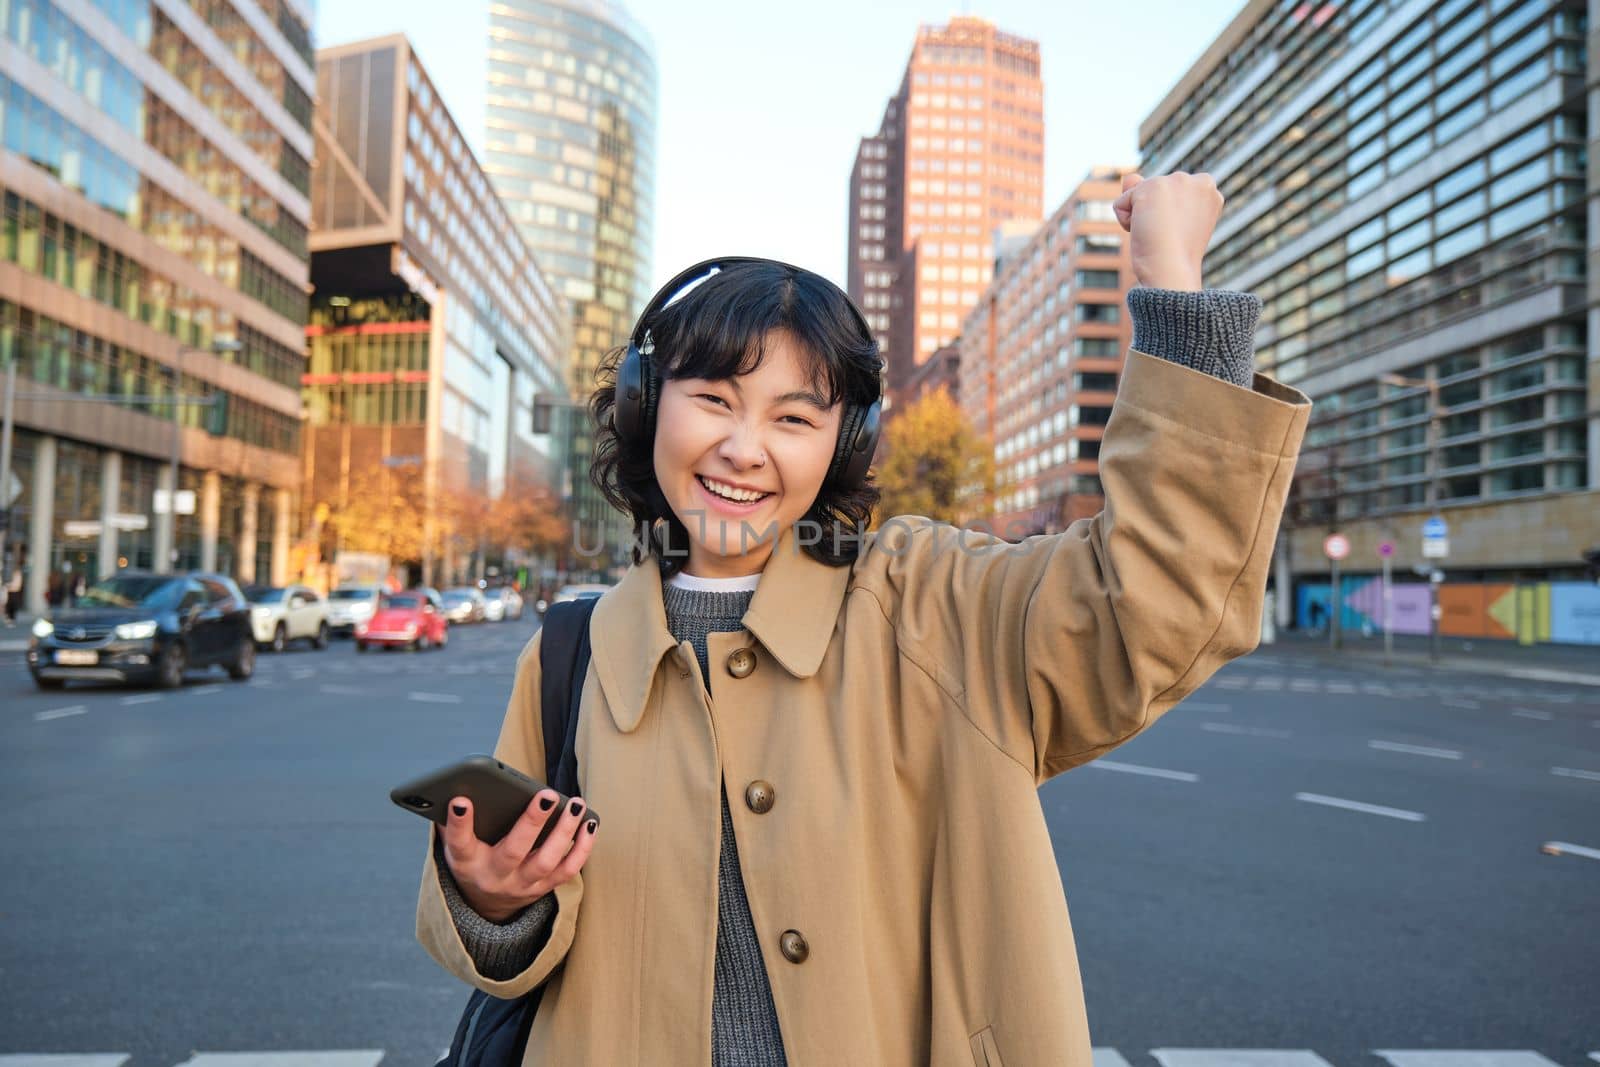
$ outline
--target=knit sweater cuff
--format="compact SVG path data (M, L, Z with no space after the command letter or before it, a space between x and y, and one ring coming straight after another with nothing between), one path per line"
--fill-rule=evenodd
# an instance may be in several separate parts
M1137 286L1128 292L1127 301L1134 328L1131 348L1206 373L1245 388L1252 388L1254 368L1254 333L1262 305L1255 294L1225 290L1179 291Z
M446 903L464 947L481 975L495 981L509 980L528 968L547 942L557 909L555 893L548 893L525 908L506 923L496 923L480 915L464 900L444 858L441 841L435 848L436 867Z

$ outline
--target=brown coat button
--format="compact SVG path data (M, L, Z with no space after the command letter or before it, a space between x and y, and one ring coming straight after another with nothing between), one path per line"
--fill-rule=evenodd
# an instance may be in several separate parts
M748 785L745 794L747 805L752 811L758 814L765 814L771 810L775 802L775 789L769 782L762 780L755 780Z
M809 957L809 947L805 939L798 931L788 930L781 935L780 942L781 950L786 959L793 963L802 963Z
M754 652L748 648L741 648L733 651L728 657L726 664L727 670L733 677L742 679L750 675L756 667L756 658Z

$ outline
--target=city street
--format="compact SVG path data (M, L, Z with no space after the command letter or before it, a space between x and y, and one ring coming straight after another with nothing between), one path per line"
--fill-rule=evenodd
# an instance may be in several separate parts
M1042 789L1078 938L1098 1067L1592 1067L1600 1047L1600 858L1542 853L1547 842L1600 849L1600 689L1406 668L1327 665L1283 645L1230 666L1146 736ZM164 1067L175 1064L358 1067L422 1067L445 1047L467 991L423 954L411 930L425 830L386 796L395 782L465 752L492 749L519 651L538 624L528 621L455 628L446 651L358 655L349 641L262 657L251 683L196 673L180 692L88 688L36 693L16 652L0 653L0 779L13 823L27 828L5 863L0 1067ZM238 1061L236 1052L302 1054Z

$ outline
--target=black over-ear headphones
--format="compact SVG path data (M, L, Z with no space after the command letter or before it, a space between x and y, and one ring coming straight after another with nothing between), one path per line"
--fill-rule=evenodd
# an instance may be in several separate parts
M863 315L846 294L820 275L780 261L750 257L724 257L701 262L686 269L661 288L644 309L630 334L628 347L617 374L613 414L614 430L624 445L630 448L649 446L653 441L661 381L653 356L654 349L646 324L691 283L700 280L730 265L746 263L767 263L807 276L839 292L868 343L876 349L876 341ZM834 455L824 482L852 489L863 486L878 441L881 415L881 373L878 397L868 404L846 402Z

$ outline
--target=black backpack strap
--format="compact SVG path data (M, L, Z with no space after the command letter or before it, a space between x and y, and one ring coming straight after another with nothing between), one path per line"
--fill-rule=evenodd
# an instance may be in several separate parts
M589 625L597 597L586 597L551 605L545 613L541 643L541 716L546 758L546 784L567 795L575 795L580 791L575 750L575 735L582 689L591 653Z

